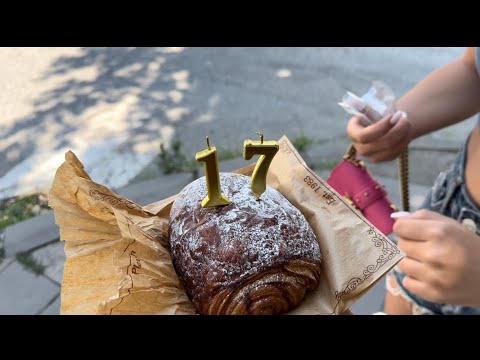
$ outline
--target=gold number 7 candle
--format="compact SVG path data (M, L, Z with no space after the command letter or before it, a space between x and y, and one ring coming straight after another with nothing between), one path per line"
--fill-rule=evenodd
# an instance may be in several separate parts
M213 207L227 205L230 203L228 198L223 194L221 192L220 181L216 148L210 146L208 136L206 137L207 149L204 150L197 153L195 159L200 162L204 162L206 177L206 182L208 193L201 203L201 207Z
M255 155L261 155L257 162L252 174L251 189L258 201L262 194L266 189L266 179L268 170L272 160L279 149L278 141L264 141L264 137L262 133L257 132L260 136L260 140L245 140L244 143L243 156L245 160L250 160Z

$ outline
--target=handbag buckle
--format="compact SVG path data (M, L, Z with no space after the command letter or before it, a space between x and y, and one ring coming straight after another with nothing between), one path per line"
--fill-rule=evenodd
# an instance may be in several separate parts
M352 198L348 195L350 194L344 194L343 197L348 204L358 210L358 209Z
M346 155L344 155L343 159L348 161L354 165L355 166L364 169L365 167L365 163L362 161L358 159L349 157Z

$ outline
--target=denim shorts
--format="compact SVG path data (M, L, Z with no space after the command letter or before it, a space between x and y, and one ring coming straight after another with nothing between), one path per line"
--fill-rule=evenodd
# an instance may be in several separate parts
M460 151L454 163L449 169L440 173L421 207L422 208L431 210L457 220L462 223L468 222L476 224L477 234L480 232L480 209L472 199L467 190L464 177L468 145L468 138L464 145ZM394 277L398 286L395 290L397 294L387 285L388 290L395 295L400 294L410 302L413 306L414 313L419 314L455 315L480 314L480 308L434 303L425 300L405 289L402 284L405 274L396 267L389 275ZM387 278L387 284L390 282Z

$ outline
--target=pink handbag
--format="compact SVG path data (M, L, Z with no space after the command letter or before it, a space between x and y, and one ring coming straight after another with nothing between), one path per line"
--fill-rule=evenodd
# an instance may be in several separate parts
M377 180L372 175L365 166L365 164L356 157L356 150L351 144L342 160L332 171L326 182L347 200L349 204L354 207L377 228L383 233L387 235L392 232L394 220L389 215L397 210L394 204L389 200L384 186Z

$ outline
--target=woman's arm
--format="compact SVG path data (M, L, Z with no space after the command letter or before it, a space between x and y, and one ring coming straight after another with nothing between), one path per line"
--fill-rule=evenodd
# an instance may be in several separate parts
M429 75L412 89L397 101L397 108L406 112L408 116L404 118L388 116L374 124L367 126L361 115L351 117L347 127L347 132L358 152L374 162L393 160L405 149L412 140L426 134L466 119L480 111L480 78L476 69L475 54L474 48L469 48L462 56Z
M397 108L406 112L412 125L410 136L412 140L423 135L459 122L468 118L480 111L480 78L476 69L475 52L474 48L468 48L464 54L459 58L430 74L407 93L397 102Z

